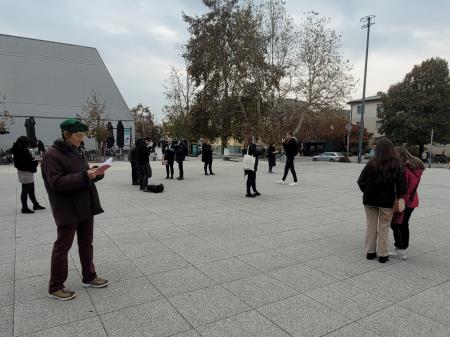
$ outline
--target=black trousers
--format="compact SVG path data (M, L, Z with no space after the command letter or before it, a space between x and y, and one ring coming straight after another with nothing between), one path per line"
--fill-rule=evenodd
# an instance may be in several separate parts
M28 208L27 203L27 199L29 195L30 200L32 201L33 205L38 205L38 203L35 196L35 187L34 183L30 183L28 184L22 184L21 199L22 207L23 209L27 209Z
M401 249L407 249L409 245L409 235L410 237L409 228L409 221L411 216L414 209L412 208L405 208L403 220L402 224L391 224L391 227L393 231L394 239L394 244L396 248Z
M255 171L251 171L247 170L249 171L245 171L247 176L246 189L247 187L247 194L251 194L251 188L252 188L254 193L256 193L257 192L256 187L256 173Z
M212 173L212 161L205 161L204 164L204 171L206 175L207 173L207 169L209 166L209 172Z
M172 160L167 160L166 169L166 177L169 178L169 169L170 171L170 177L173 178L174 172L174 161Z
M148 180L152 175L152 173L151 168L149 163L145 163L147 164L137 166L139 176L140 188L142 189L146 189L148 185Z
M293 176L294 182L297 182L297 177L294 165L294 157L287 157L285 166L284 173L282 180L285 181L287 177L289 170L290 170Z
M184 178L183 162L184 161L177 161L179 170L179 176L180 178Z
M138 177L136 165L134 162L131 162L132 176L132 184L134 185L138 184Z

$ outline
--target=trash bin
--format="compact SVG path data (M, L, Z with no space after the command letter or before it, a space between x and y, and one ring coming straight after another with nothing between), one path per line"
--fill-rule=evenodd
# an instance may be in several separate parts
M191 147L191 155L195 157L199 156L198 155L198 144L192 144Z

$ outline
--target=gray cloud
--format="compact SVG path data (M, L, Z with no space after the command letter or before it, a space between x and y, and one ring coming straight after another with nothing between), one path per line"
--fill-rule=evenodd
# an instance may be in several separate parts
M39 0L16 0L2 2L2 13L8 13L0 17L0 33L97 47L130 108L140 102L148 105L161 119L164 102L162 86L172 65L183 66L178 46L184 43L188 36L181 14L185 12L191 15L205 11L201 0L136 1L132 0ZM365 42L365 31L361 30L360 18L368 14L376 14L376 23L373 27L371 37L368 82L368 94L387 89L389 85L398 81L416 64L429 57L439 56L450 60L450 47L447 43L450 32L448 17L450 2L442 0L426 1L391 0L365 1L356 0L326 1L286 0L289 13L299 22L303 12L313 10L332 18L334 28L343 34L343 53L354 65L354 77L362 78ZM354 91L355 98L361 95L361 84Z

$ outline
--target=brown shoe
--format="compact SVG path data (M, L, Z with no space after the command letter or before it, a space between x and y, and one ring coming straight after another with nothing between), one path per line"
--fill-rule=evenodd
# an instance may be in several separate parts
M68 289L65 288L63 289L48 293L48 297L50 298L57 299L63 301L71 300L72 299L76 297L76 293Z
M100 278L99 279L98 277L93 280L89 282L85 283L82 283L82 286L87 288L89 287L98 288L102 288L107 286L109 282L108 281L108 280Z

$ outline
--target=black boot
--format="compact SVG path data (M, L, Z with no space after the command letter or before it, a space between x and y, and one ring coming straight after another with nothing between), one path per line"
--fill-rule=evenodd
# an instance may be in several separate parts
M46 208L44 207L39 204L35 204L34 206L33 204L33 210L43 210Z
M35 212L33 211L28 208L22 208L21 213L24 214L31 214Z

